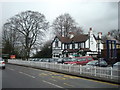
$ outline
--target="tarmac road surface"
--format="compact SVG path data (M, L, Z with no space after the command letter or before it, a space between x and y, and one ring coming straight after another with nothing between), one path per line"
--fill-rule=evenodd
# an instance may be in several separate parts
M20 66L14 65L6 64L6 68L5 70L1 70L2 72L2 88L56 88L69 89L67 90L74 88L107 88L105 89L109 88L113 89L114 87L114 90L120 90L119 85L106 82L98 81L90 79L83 78L69 75L59 73L48 71L38 69L27 67Z

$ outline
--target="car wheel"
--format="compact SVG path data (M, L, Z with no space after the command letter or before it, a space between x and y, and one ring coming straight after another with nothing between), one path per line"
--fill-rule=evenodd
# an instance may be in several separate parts
M2 69L5 69L5 67L2 67Z

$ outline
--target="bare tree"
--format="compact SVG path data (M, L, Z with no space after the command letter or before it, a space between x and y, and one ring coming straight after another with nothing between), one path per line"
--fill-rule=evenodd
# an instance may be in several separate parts
M20 43L22 47L22 50L24 50L23 53L24 51L24 56L27 60L30 54L30 52L34 44L35 46L36 42L38 43L42 38L43 34L44 36L44 31L47 30L48 26L48 22L46 20L44 15L38 12L30 11L24 11L26 12L21 12L21 13L16 15L8 20L8 22L4 24L10 23L9 24L6 29L9 29L11 32L12 30L17 33L14 34L18 36L16 41ZM5 27L2 28L5 29ZM12 36L14 37L13 34Z
M118 29L119 30L114 29L114 30L109 31L111 32L111 36L113 36L116 40L120 41L120 30Z
M55 30L55 34L58 34L62 36L66 36L67 37L69 32L74 32L79 31L81 34L82 31L80 27L77 27L77 24L73 18L67 13L63 14L65 15L61 15L57 17L54 21L52 25L54 30Z
M3 29L2 38L2 42L3 48L2 52L6 54L13 54L15 49L12 49L15 47L15 43L14 43L17 39L17 35L15 31L12 29L11 28L11 24L9 23L5 23L3 27L5 27Z
M111 37L109 38L114 39L115 39L119 41L120 43L120 30L118 29L119 30L114 29L112 30L110 30L109 33ZM102 37L103 41L106 41L108 39L108 35L106 34Z
M72 28L72 33L73 31L76 35L80 34L83 34L83 30L82 27L81 27L76 26Z

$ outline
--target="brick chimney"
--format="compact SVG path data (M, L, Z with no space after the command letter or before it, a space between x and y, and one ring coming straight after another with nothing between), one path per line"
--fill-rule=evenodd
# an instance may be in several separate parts
M89 36L92 36L93 34L92 28L90 28L89 31Z
M108 31L108 37L112 36L111 35L110 31L109 33Z
M92 30L91 26L90 28L90 32Z

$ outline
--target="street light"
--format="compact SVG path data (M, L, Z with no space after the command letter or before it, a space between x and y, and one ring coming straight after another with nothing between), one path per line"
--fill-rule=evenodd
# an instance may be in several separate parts
M101 39L98 33L98 64L101 65L100 63L101 59L101 51L100 47Z

